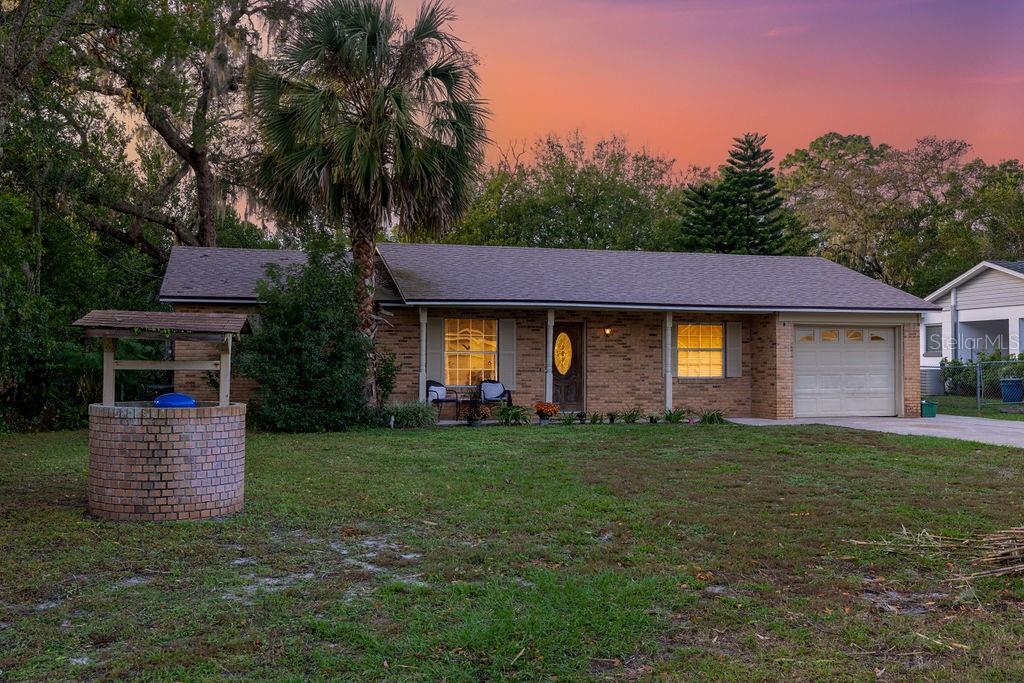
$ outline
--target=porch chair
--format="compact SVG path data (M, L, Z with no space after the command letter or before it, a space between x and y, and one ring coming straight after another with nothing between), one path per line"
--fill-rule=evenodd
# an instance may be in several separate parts
M512 404L512 393L501 382L494 380L484 380L479 383L479 391L480 401L485 404L494 403L500 404L507 403L510 407Z
M429 380L426 384L427 401L439 409L439 418L445 404L454 404L457 418L459 398L458 392L453 389L449 389L442 383L437 381Z

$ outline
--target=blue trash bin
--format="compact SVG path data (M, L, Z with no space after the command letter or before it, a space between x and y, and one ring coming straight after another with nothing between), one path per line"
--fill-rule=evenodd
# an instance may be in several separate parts
M1021 403L1024 399L1024 378L1004 378L1000 380L1001 398L1003 403Z
M194 398L185 394L177 393L167 393L157 397L153 402L154 407L163 408L189 408L197 406Z

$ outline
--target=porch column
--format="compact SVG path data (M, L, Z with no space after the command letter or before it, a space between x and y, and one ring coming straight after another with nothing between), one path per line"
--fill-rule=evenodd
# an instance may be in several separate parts
M546 342L545 379L545 402L552 402L553 396L553 372L552 363L554 336L554 325L555 313L553 309L549 309L547 313Z
M665 315L664 326L663 361L665 384L665 410L673 410L673 368L674 364L672 356L672 350L673 314L668 311Z
M1008 316L1008 352L1011 354L1017 354L1021 353L1020 333L1020 322L1021 318L1018 316Z
M427 324L428 316L426 307L419 307L420 337L419 369L418 380L418 400L423 403L426 400L427 344Z

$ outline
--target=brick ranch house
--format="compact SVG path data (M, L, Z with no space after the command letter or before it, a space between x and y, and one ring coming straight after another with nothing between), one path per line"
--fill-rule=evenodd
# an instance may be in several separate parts
M668 408L721 409L726 415L783 418L811 416L920 416L919 335L921 314L936 306L822 258L387 243L379 245L376 295L383 319L377 341L394 352L400 365L393 401L424 400L429 379L469 392L481 379L498 379L512 390L516 404L555 401L565 410L620 411L636 406L655 414ZM298 251L174 247L159 297L179 311L258 312L256 286L268 264L297 265L306 260ZM175 388L206 399L215 391L203 373L177 372ZM177 342L177 358L212 358L216 350L199 342ZM241 376L232 381L233 401L247 401L255 385Z

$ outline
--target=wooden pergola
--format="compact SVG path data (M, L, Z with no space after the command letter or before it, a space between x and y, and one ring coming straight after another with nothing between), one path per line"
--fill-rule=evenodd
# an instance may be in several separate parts
M225 313L151 312L111 310L94 310L77 320L74 325L84 328L85 336L101 338L103 342L103 405L115 406L115 372L119 370L190 370L219 372L219 405L229 405L232 344L234 337L251 331L246 314ZM115 358L117 339L182 340L215 343L219 350L219 360L177 360L161 361L139 360L119 360Z

